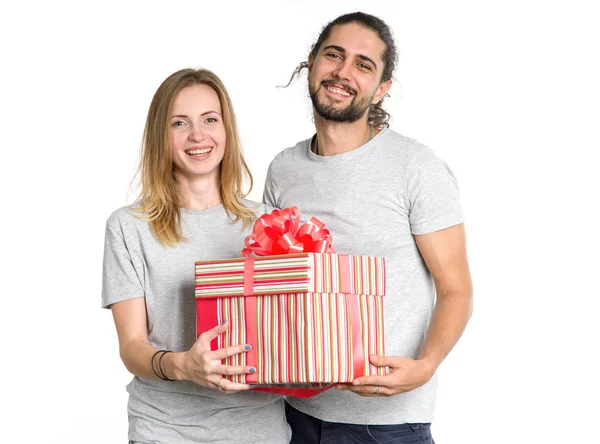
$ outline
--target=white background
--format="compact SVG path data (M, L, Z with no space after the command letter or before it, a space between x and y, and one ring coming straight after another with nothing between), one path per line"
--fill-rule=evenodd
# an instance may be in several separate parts
M5 410L0 430L1 442L88 443L126 443L126 385L131 378L120 361L111 312L100 308L102 252L105 220L114 209L134 200L128 188L135 170L146 112L157 86L172 72L188 66L214 69L228 87L238 116L245 152L256 181L251 197L260 200L266 167L276 153L313 133L304 77L286 89L278 89L308 52L322 26L339 14L360 10L380 16L393 28L401 54L387 107L393 117L392 128L432 147L453 168L462 191L475 293L475 313L461 341L439 370L440 390L433 432L440 444L599 442L598 323L599 296L598 165L600 111L599 16L591 1L420 2L363 0L339 2L144 2L4 2L0 9L1 243L1 403Z

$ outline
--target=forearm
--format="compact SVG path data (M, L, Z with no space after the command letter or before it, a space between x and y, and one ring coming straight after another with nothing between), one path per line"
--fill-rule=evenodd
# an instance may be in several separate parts
M160 380L152 367L152 358L159 350L143 340L139 339L134 339L120 346L120 355L123 362L128 371L136 376L148 379ZM181 373L176 369L175 364L180 358L181 353L168 353L162 358L161 367L165 374L170 379L182 379ZM154 368L160 375L159 364L159 359L163 353L160 353L154 357Z
M450 291L445 294L438 296L433 315L417 359L427 362L433 374L458 341L462 334L471 316L473 303L472 298L472 289L467 289Z
M236 375L256 372L254 367L243 365L226 365L222 362L230 357L250 350L250 344L241 344L211 351L211 342L226 331L229 325L225 322L201 334L189 350L181 352L162 352L148 343L145 329L142 324L138 324L136 329L128 335L126 329L127 324L124 320L122 306L116 310L117 330L121 332L119 337L120 353L123 362L128 370L133 374L139 377L156 380L183 380L190 381L203 386L228 392L234 392L250 389L247 384L233 382L225 378L224 375Z

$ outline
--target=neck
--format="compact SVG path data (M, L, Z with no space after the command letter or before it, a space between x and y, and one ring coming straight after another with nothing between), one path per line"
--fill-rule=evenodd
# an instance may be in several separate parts
M355 150L366 143L378 131L373 128L370 135L370 128L367 121L366 116L358 121L350 123L343 123L326 120L319 116L315 113L314 117L317 136L316 144L318 148L317 153L322 156L331 156L344 153Z
M218 176L204 177L196 177L192 178L181 175L177 175L177 185L179 197L183 208L195 210L204 210L215 207L221 204L219 189L219 183Z

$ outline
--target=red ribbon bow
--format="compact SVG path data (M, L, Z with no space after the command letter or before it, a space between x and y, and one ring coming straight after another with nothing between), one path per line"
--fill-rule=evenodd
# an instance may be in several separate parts
M308 222L300 225L300 213L298 208L294 206L281 210L274 209L270 214L264 214L255 222L252 233L245 238L245 247L242 251L243 256L250 257L253 253L262 256L267 255L290 254L306 252L321 253L336 253L331 245L332 239L330 231L324 228L324 224L315 217L311 217Z
M265 214L258 218L254 225L252 234L248 235L245 240L245 247L242 251L242 255L246 257L244 267L244 295L248 296L254 294L254 260L253 253L260 256L308 252L317 253L336 253L331 245L332 237L321 221L313 217L307 222L300 226L300 213L298 208L294 206L281 210L274 209L270 214ZM258 387L253 390L283 394L303 398L310 397L329 389L332 385L322 388L288 388ZM256 318L256 298L247 298L245 301L246 325L252 324ZM248 352L248 362L258 362L257 352L255 348ZM360 348L359 353L355 355L355 360L359 361L360 366L363 361L362 348ZM253 383L257 381L256 374L247 376L247 383ZM255 341L254 337L248 334L248 341ZM363 343L359 340L355 340L358 345ZM255 327L248 331L256 331ZM365 374L359 371L358 375Z

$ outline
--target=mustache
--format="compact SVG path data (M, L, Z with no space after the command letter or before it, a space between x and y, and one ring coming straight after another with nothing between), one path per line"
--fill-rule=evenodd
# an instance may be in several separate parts
M322 86L326 86L339 85L343 87L346 90L350 92L355 95L357 94L356 90L348 85L338 80L323 80L321 83Z

